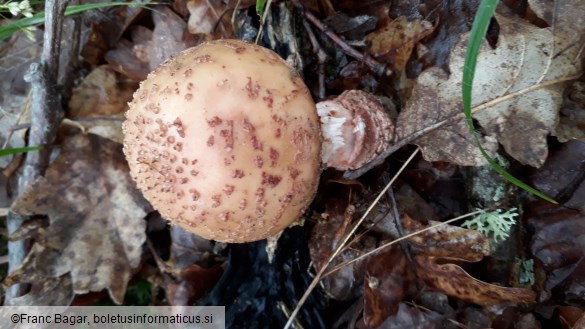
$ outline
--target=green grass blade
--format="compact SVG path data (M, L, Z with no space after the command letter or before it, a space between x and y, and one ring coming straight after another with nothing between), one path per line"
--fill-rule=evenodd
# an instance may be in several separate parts
M471 114L472 94L472 85L474 78L479 52L491 20L493 16L499 0L483 0L480 5L473 23L466 54L462 84L462 93L464 112L471 129L474 131Z
M266 6L267 0L256 0L256 12L259 16L263 16L262 15Z
M0 42L11 36L15 32L30 26L43 24L45 19L45 12L39 12L30 17L23 18L0 26ZM68 6L65 11L65 16L68 16L80 13L85 11L109 7L120 6L142 6L144 7L149 4L137 3L114 2L110 3L98 3Z
M508 181L530 193L556 205L557 202L535 189L524 183L510 174L493 160L482 147L477 136L473 122L471 110L472 100L472 89L478 55L492 17L499 1L497 0L483 0L480 5L473 24L468 46L465 60L462 84L462 99L465 116L472 135L475 137L476 143L481 153L485 157L492 168Z
M14 148L8 149L4 149L0 150L0 157L14 154L40 150L40 147L38 146L31 146L33 147Z

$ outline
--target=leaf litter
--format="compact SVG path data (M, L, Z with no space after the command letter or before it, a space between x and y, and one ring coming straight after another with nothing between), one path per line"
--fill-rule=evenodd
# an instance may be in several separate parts
M116 125L132 83L123 80L141 81L150 70L173 53L219 35L232 37L232 2L184 0L151 13L112 11L117 23L96 18L83 51L86 61L93 64L92 73L78 88L67 118L81 124L73 126L91 134L66 134L58 156L43 178L13 203L13 209L27 214L47 215L29 222L11 238L35 237L33 246L22 267L3 282L32 282L30 293L13 301L17 304L68 304L78 294L106 289L114 301L120 303L131 277L140 269L148 208L134 189L117 144L93 134L117 140ZM359 231L361 238L330 265L326 261L373 199L383 177L404 159L401 151L360 180L346 181L327 170L323 176L346 187L336 190L321 188L306 225L281 237L274 265L269 265L261 244L212 248L212 243L186 242L175 232L171 232L171 257L160 269L169 280L162 284L170 304L223 303L231 313L249 315L240 325L284 318L275 307L290 311L308 285L308 270L299 241L309 250L314 269L343 264L400 236L434 225L437 221L462 214L459 207L443 207L433 200L450 181L463 179L457 169L444 178L435 174L442 162L458 165L484 165L464 122L450 122L414 141L423 149L424 158L396 188L399 218L392 215L391 202L385 197ZM505 320L509 323L538 323L542 318L555 319L548 312L520 310L518 304L563 300L578 304L583 280L583 257L579 247L566 247L576 240L565 231L580 232L580 213L560 213L555 217L535 216L532 211L520 221L532 231L531 254L535 259L536 283L533 290L500 281L497 286L473 268L490 254L489 240L478 232L448 225L418 235L326 276L299 320L320 328L323 322L334 323L324 310L323 302L331 304L339 326L398 328L410 327L491 326ZM548 2L528 1L540 27L500 9L495 19L497 41L483 45L474 88L474 107L496 99L473 114L481 128L483 147L494 153L499 144L520 163L543 168L540 186L550 186L561 195L566 194L570 208L583 204L578 171L573 163L568 183L561 171L547 178L547 172L564 166L544 163L547 157L566 165L565 157L548 157L547 135L556 135L560 141L583 138L583 102L581 82L572 84L563 98L563 86L554 81L580 74L583 8L573 1ZM404 74L412 76L412 67L427 69L415 79L412 92L391 92L393 84L369 71L366 67L339 52L327 86L333 91L346 86L363 87L405 106L399 108L397 141L459 114L461 75L467 35L460 35L468 26L475 3L448 7L429 2L423 5L378 3L371 6L347 2L324 5L321 10L336 15L338 30L354 45ZM239 10L235 26L254 32L248 13ZM555 307L575 324L582 312L569 317L569 308L558 303ZM312 2L302 3L316 14L321 8ZM92 126L111 126L112 132L100 133ZM226 263L206 255L227 254ZM322 34L318 39L329 49L335 49ZM333 301L341 299L353 307L340 306ZM442 192L450 198L459 198L460 194ZM302 232L311 229L308 242ZM278 24L278 15L273 15L272 24ZM104 58L110 67L99 66ZM166 254L164 247L152 251ZM287 249L296 238L295 249ZM129 89L117 89L121 82ZM261 281L274 288L266 290ZM252 3L242 2L244 10ZM398 234L397 225L405 231Z
M581 71L581 62L577 60L580 49L579 43L567 44L575 40L569 35L563 34L563 30L543 29L513 17L508 13L496 13L499 30L498 42L494 50L486 41L480 50L472 94L473 108L513 93L519 92L539 84L578 75ZM485 135L480 137L481 144L488 153L494 153L500 142L508 154L523 164L539 167L544 163L548 153L546 139L549 134L555 132L562 98L562 89L550 87L524 92L510 100L505 100L483 108L472 115L485 131ZM438 68L428 69L419 76L411 98L399 116L397 122L397 140L403 139L420 130L461 113L461 84L468 34L453 48L449 62L450 76ZM480 166L487 162L478 150L465 122L449 124L416 140L416 144L422 148L426 160L433 161L447 161L462 165ZM581 13L583 7L573 9ZM565 47L555 48L557 44Z
M17 198L11 208L16 214L29 215L48 215L49 225L45 228L39 229L34 235L36 241L22 266L7 278L5 282L28 282L35 286L41 286L63 276L70 276L70 288L72 293L79 294L107 289L115 302L122 303L128 281L140 264L143 244L145 240L145 217L149 207L134 187L120 145L93 135L78 135L68 138L61 148L60 154L42 177Z

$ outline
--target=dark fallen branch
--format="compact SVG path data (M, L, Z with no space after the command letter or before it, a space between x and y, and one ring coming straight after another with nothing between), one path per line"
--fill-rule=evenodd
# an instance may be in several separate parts
M32 64L25 79L31 84L32 93L31 108L31 124L29 132L28 145L33 146L43 146L40 151L27 153L17 184L17 194L21 193L33 182L43 174L48 165L51 149L51 145L54 140L56 132L63 115L60 93L58 87L59 59L61 35L64 13L68 0L47 0L45 4L45 29L42 54L39 63ZM21 264L27 253L27 242L21 240L8 243L9 263L9 272L16 270ZM15 232L27 218L10 212L7 218L7 228L8 234ZM7 289L5 298L7 303L10 299L23 295L25 286L16 284Z
M318 74L319 80L319 92L318 97L320 101L325 99L325 66L327 59L327 55L320 45L308 22L305 20L303 20L303 25L308 35L314 51L317 57L318 61L319 70Z
M306 20L315 26L319 30L330 38L334 43L338 45L345 54L356 59L357 60L362 62L368 66L375 74L391 76L392 72L386 65L379 62L367 54L362 54L351 46L340 37L325 24L322 22L314 15L310 12L306 10L296 0L296 3Z

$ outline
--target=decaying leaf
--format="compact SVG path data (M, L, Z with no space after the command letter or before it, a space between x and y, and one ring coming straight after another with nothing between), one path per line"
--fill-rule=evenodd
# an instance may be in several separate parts
M576 81L570 86L569 86L561 109L559 121L555 134L559 141L564 142L574 139L585 141L585 82L581 81Z
M128 281L140 262L142 245L145 240L145 224L144 217L148 206L136 190L128 172L127 164L122 153L120 145L93 135L68 137L62 148L60 154L47 170L44 176L31 185L12 205L12 211L23 215L46 214L50 220L50 225L37 233L36 241L25 262L16 272L20 273L20 277L9 276L6 281L29 282L34 286L42 283L42 277L49 279L70 274L73 292L79 294L107 289L115 303L122 303Z
M414 329L434 329L447 328L448 322L444 315L429 310L425 311L417 307L410 306L404 303L400 303L396 315L391 316L378 328L383 329L401 329L405 328Z
M196 264L192 264L176 271L174 280L165 283L166 289L165 289L167 298L171 305L192 305L214 286L224 271L222 265L218 264L210 268L204 268Z
M231 21L232 9L228 7L229 1L209 0L205 1L199 0L189 0L186 5L190 14L188 24L187 26L190 33L195 34L215 35L218 37L228 38L233 35L233 31ZM250 4L245 3L240 6L241 9Z
M369 327L376 328L380 326L388 317L397 313L399 309L399 306L405 295L409 282L412 278L407 271L407 259L402 249L397 244L375 255L368 260L366 271L366 276L364 282L364 321Z
M72 301L74 296L71 284L71 279L69 275L65 275L58 278L51 278L42 280L42 284L38 285L33 285L33 287L29 293L23 296L11 299L6 305L18 305L37 306L41 305L46 306L66 306Z
M131 29L132 42L122 38L116 46L116 48L109 51L105 54L104 58L112 69L135 81L143 81L151 70L149 59L149 53L152 47L152 30L142 26L136 26Z
M465 301L482 305L493 305L506 302L530 303L536 301L536 293L529 289L505 287L487 283L474 278L467 273L459 266L449 262L460 261L459 259L451 258L443 258L428 256L418 256L414 258L418 267L417 275L431 286L444 292L448 295Z
M124 113L127 109L127 104L132 98L133 93L137 86L133 84L124 83L118 79L117 74L106 66L99 66L86 76L80 85L75 88L69 102L69 114L71 118L77 118L92 115L112 115Z
M564 300L582 303L582 297L585 291L585 216L581 212L557 206L537 204L533 204L530 208L531 215L527 216L528 223L535 231L531 245L531 250L536 260L537 268L541 268L547 274L544 282L537 282L537 285L542 286L541 301L551 298L551 296L560 297Z
M185 22L180 17L167 7L163 7L161 10L153 13L153 18L155 26L153 31L151 48L149 52L148 51L150 68L153 69L158 66L170 57L187 48L183 36L187 27Z
M474 262L480 260L485 256L489 255L490 251L489 240L480 233L474 230L470 230L451 225L442 225L415 235L409 238L409 241L422 248L429 254L434 256L455 257ZM424 228L438 224L438 221L429 221L428 224L424 225L412 219L408 214L403 214L402 223L404 227L405 234L421 231Z
M478 232L450 225L445 225L414 236L408 239L424 251L414 258L417 265L417 276L422 279L430 286L458 299L482 305L492 305L508 301L512 302L529 303L535 301L536 294L528 289L504 287L491 284L475 279L454 263L463 261L472 262L480 261L484 256L489 254L489 241ZM424 227L405 214L403 221L406 231L410 232L419 230ZM429 221L429 226L436 224L438 222Z
M223 272L225 264L219 263L213 252L213 242L188 232L178 226L171 226L170 228L172 241L169 260L164 267L165 277L163 284L166 293L166 297L171 305L194 305L197 301L201 297L212 288L219 279ZM160 218L160 221L166 225L166 220Z
M321 221L314 227L309 242L309 251L315 268L318 270L323 266L327 266L327 261L331 255L338 246L351 224L355 210L352 204L344 208L338 204L328 207L326 212L328 216L327 220ZM357 297L361 291L365 270L365 261L359 261L350 266L346 266L326 277L322 279L323 286L324 290L331 298L339 300L348 300ZM375 239L367 236L361 239L350 248L340 253L328 266L332 267L361 255L363 250L369 250L374 249Z
M94 134L121 143L123 139L121 124L123 120L123 114L128 108L127 104L132 98L133 93L137 87L135 83L121 80L118 74L106 66L99 66L86 76L80 85L75 88L69 103L69 117L75 120L75 123L86 132Z
M497 44L494 50L485 42L479 53L473 89L472 106L477 106L542 83L577 75L581 72L581 63L578 57L581 46L573 37L574 33L564 33L567 29L539 28L503 12L495 14L500 30ZM510 155L522 163L537 167L543 164L548 152L546 138L550 133L554 133L558 120L559 107L562 100L562 90L559 86L532 90L489 106L473 114L487 134L480 141L488 153L493 152L499 142ZM438 68L432 68L422 73L419 77L411 99L398 117L397 128L398 138L402 139L423 128L453 116L461 112L461 85L468 35L464 35L452 51L449 62L450 76ZM432 132L416 140L426 159L433 161L445 160L462 165L484 165L485 160L478 150L465 122L460 121ZM585 6L574 5L573 11L580 12L579 17L585 17ZM585 25L571 25L583 34Z
M560 203L569 208L585 211L585 142L577 141L573 140L566 143L552 152L545 163L532 177L532 184L541 191L546 194L552 196Z
M336 12L323 21L338 34L341 34L350 40L362 40L366 33L373 30L376 26L377 21L376 17L368 15L360 15L352 17L347 16L344 12Z
M29 39L26 37L24 32L18 31L13 36L10 42L0 43L0 76L3 76L0 80L0 147L15 148L26 146L26 130L20 130L14 131L13 128L19 124L23 124L30 121L30 98L26 96L27 88L26 83L23 78L30 64L35 61L41 52L42 44ZM0 157L0 168L6 168L10 163L12 156ZM35 33L37 38L41 39L41 36Z
M84 33L89 34L84 38L86 41L82 48L81 53L85 61L97 66L101 61L105 52L115 45L128 27L144 10L144 6L114 6L98 10L91 10L83 12L84 20L89 26L87 30L84 28Z

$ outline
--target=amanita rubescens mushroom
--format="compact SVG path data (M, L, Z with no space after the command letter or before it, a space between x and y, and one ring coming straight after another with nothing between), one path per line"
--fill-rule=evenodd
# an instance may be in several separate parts
M297 219L313 199L317 187L320 170L322 140L320 122L315 105L307 88L297 73L277 55L268 49L236 40L216 40L184 51L168 60L149 75L136 92L124 124L124 152L129 163L131 175L148 201L169 221L205 238L226 242L251 242L277 234ZM346 130L341 135L358 148L376 151L380 147L377 134L364 133L362 125L380 121L378 113L353 109L339 114L333 104L326 102L324 123L332 122ZM350 160L338 160L332 165L342 169L349 168L368 157L361 151L341 151L338 146L330 147L326 145L331 160L349 153ZM359 93L349 95L348 103L361 97ZM373 137L376 148L365 145ZM326 140L330 140L336 133L325 133Z

